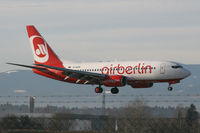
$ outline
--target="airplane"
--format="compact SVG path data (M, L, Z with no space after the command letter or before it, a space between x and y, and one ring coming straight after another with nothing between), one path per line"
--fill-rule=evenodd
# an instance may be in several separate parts
M169 84L168 88L169 92L173 90L172 85L178 83L183 79L191 75L190 71L186 69L179 63L168 61L130 61L98 62L87 62L81 63L66 61L61 61L45 40L33 25L27 25L26 27L31 46L35 63L31 66L27 65L12 63L7 63L7 64L30 68L32 69L34 73L50 78L61 81L78 84L93 85L98 85L95 89L95 93L102 93L103 91L102 85L107 87L111 87L111 93L116 95L119 91L118 87L122 87L129 84L133 88L148 88L152 87L154 83L163 83L165 82Z

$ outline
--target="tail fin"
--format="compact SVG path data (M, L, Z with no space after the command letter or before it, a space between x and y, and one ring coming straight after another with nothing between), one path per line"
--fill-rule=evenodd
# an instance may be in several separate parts
M32 49L34 60L36 65L37 64L41 64L48 65L52 66L59 67L63 68L63 64L56 54L53 51L48 44L36 29L33 25L29 25L25 28L27 28L28 35L30 40L30 42Z

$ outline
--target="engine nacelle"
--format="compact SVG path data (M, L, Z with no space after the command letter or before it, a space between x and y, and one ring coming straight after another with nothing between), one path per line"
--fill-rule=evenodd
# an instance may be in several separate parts
M132 88L149 88L153 86L153 83L135 83L131 84Z
M114 75L110 76L106 79L103 81L104 86L111 87L116 87L125 86L126 84L126 78L123 76L117 75Z

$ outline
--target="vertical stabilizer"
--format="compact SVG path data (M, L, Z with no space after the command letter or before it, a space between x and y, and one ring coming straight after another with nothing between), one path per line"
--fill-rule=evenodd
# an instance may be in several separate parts
M33 25L28 25L27 28L28 35L32 49L34 60L36 65L37 64L41 64L48 65L52 66L59 67L63 68L63 64L56 54L54 52L50 47L43 37L40 34Z

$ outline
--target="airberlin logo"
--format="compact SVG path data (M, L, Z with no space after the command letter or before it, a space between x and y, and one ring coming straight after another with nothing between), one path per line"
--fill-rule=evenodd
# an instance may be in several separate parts
M106 66L101 69L102 74L112 75L117 74L137 74L135 73L142 74L147 74L147 73L151 74L152 72L152 66L150 65L146 65L143 63L138 63L138 65L132 66L124 66L119 64L115 66L114 67L112 63L109 67Z
M48 54L47 51L47 50L43 44L37 44L38 48L36 50L35 49L36 55L40 56L44 56Z
M42 63L46 62L49 58L48 50L47 48L47 44L44 39L40 36L34 35L36 36L31 36L30 39L31 45L33 52L34 60L40 63Z

